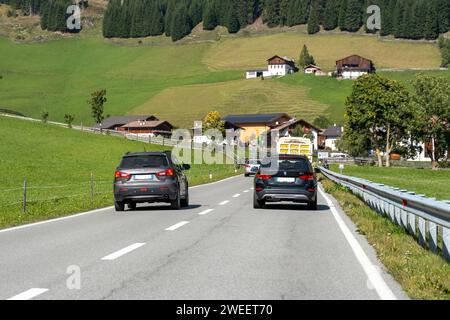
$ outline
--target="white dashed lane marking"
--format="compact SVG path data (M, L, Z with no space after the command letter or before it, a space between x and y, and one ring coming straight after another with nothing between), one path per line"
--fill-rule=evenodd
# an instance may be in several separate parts
M48 289L40 288L32 288L11 298L7 299L10 300L29 300L34 298L48 291Z
M180 222L172 226L165 229L167 231L174 231L189 223L189 221L184 221Z
M136 243L117 251L109 255L102 258L101 260L110 261L114 260L139 248L145 245L145 243Z
M228 200L226 200L220 203L218 204L221 206L228 204L230 201Z
M197 214L199 215L206 215L212 212L213 211L215 210L212 209L208 209L203 211L199 213Z

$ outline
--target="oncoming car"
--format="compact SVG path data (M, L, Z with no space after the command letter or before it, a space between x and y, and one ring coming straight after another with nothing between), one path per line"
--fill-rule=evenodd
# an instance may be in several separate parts
M170 203L172 209L178 209L189 206L189 191L188 180L183 171L191 169L189 165L180 165L175 157L172 157L170 152L145 152L143 153L129 153L124 156L115 173L114 187L115 207L116 211L124 211L126 204L130 210L135 210L138 203L152 203L159 202Z
M261 163L259 160L251 159L247 161L246 160L245 169L245 177L249 177L251 175L255 175L258 171L260 167Z
M283 202L285 201L299 203L306 203L309 210L317 210L317 180L310 162L305 156L291 155L279 155L281 156L268 158L263 161L260 169L256 175L254 182L254 209L264 208L266 203L271 202Z

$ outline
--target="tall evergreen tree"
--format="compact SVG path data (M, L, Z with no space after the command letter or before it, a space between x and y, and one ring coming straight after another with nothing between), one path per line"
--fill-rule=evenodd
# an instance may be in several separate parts
M206 30L213 30L217 27L218 23L216 14L215 10L215 6L211 0L206 3L203 18L203 28Z
M352 32L356 32L357 31L361 28L362 24L362 5L360 0L348 0L347 4L345 20L345 30Z
M438 38L439 34L439 22L437 9L437 5L436 1L430 1L428 5L428 9L426 18L425 22L425 26L424 35L426 39L433 40Z
M338 13L337 0L328 0L325 8L324 15L323 26L325 30L334 30L338 25Z
M314 34L319 32L320 31L319 18L318 8L316 4L313 4L312 7L309 17L308 22L308 26L307 31L308 29L308 34Z

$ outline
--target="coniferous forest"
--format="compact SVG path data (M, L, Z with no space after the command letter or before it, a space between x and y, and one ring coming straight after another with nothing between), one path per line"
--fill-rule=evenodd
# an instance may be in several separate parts
M218 26L226 27L230 33L235 33L260 18L270 27L308 24L308 33L313 34L319 31L321 27L326 30L338 30L356 32L364 26L368 16L365 9L370 5L375 4L381 7L381 27L380 34L384 36L392 35L397 38L412 39L437 39L439 35L450 31L450 0L109 0L103 23L103 33L105 37L142 37L166 34L176 41L188 35L197 24L203 21L203 29L211 30ZM24 14L40 14L42 18L42 29L65 31L66 9L72 0L0 0L0 3L6 3L23 10Z

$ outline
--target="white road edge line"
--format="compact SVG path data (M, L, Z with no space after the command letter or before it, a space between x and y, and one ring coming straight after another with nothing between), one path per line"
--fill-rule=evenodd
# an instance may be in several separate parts
M199 215L206 215L212 212L213 211L215 210L213 209L208 209L203 211L199 213L197 214Z
M242 192L247 193L249 192L249 190L245 190Z
M33 288L24 292L12 297L6 300L29 300L34 298L48 291L49 291L49 289L39 288Z
M326 201L338 225L352 249L353 252L380 298L383 300L397 300L397 298L389 287L386 283L381 275L375 266L371 262L367 255L364 251L361 246L347 226L338 212L330 198L326 194L320 187L319 191Z
M223 206L229 203L231 201L227 200L224 200L226 201L221 201L223 202L219 203L219 206Z
M65 216L66 217L57 218L29 224L27 224L19 226L6 229L0 230L0 233L3 233L27 228L41 225L56 222L67 220L79 217L108 210L115 208L111 206L112 207L107 207L90 211L73 215Z
M165 229L167 231L173 231L191 222L186 221L182 221L172 226Z
M114 208L113 206L97 209L90 211L58 218L32 223L0 230L0 233L4 233L23 229L36 226L57 222L61 221L80 217L91 214L97 213L103 211L110 210ZM210 183L190 187L190 189L199 188L199 187L208 186L228 181L229 180L237 178L243 175L237 175L228 178Z
M237 198L240 197L241 194L237 194L233 196L233 198Z
M102 258L101 260L108 261L112 261L120 257L145 245L145 243L136 243L117 251L109 255Z

